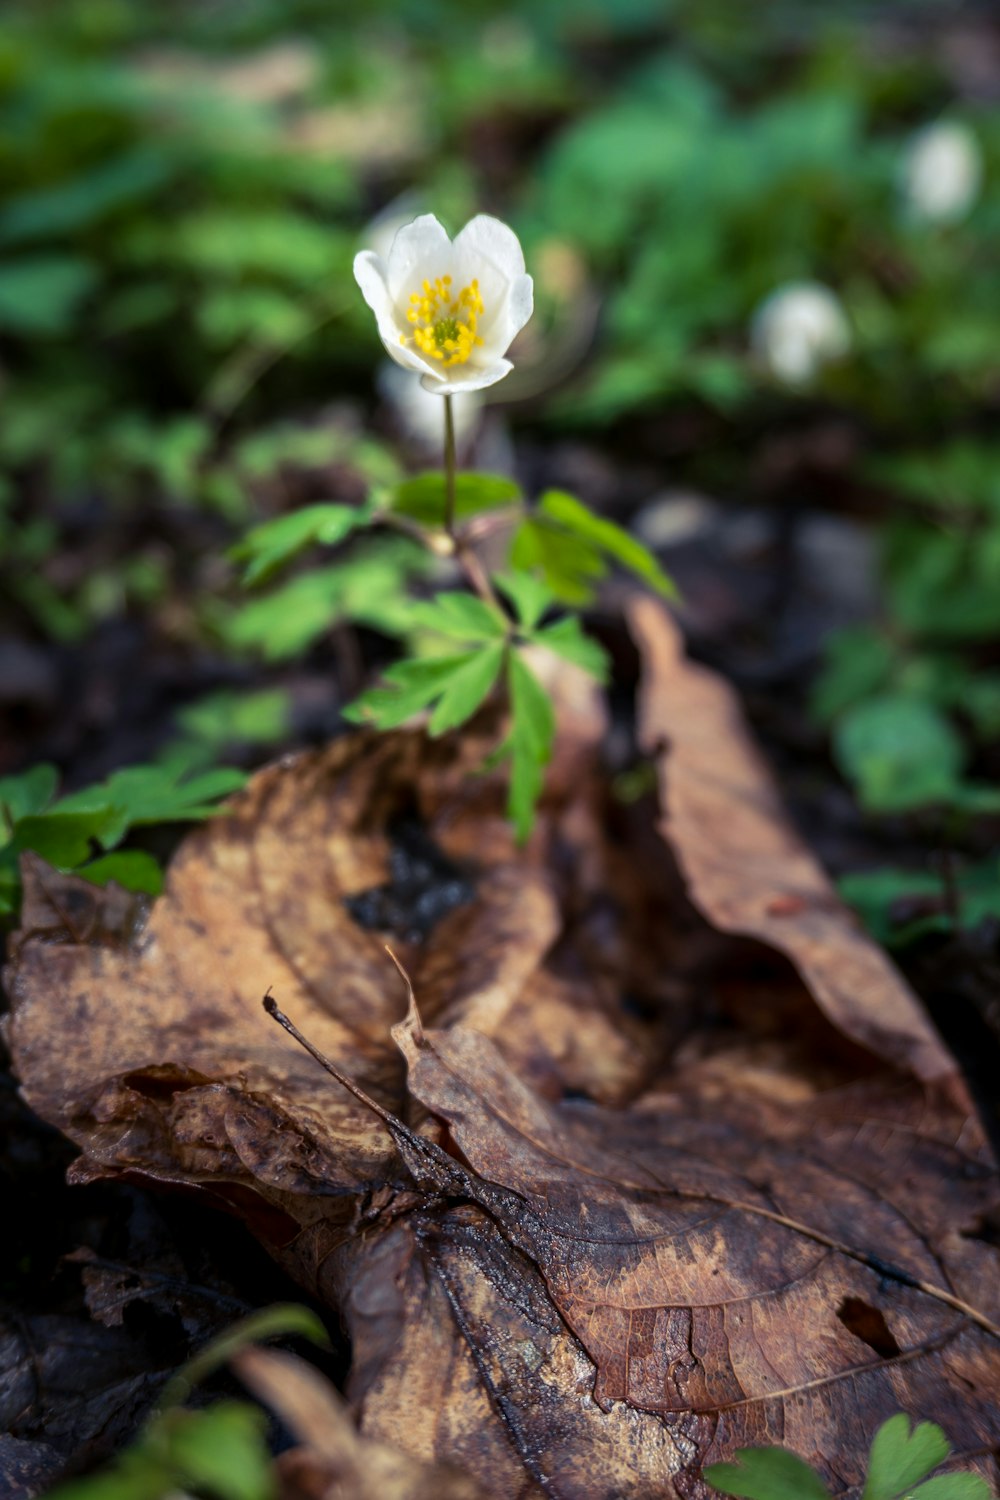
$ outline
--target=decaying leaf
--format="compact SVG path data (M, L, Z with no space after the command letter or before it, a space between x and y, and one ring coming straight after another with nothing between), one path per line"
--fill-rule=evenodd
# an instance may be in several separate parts
M719 676L685 659L681 631L656 601L636 597L628 615L646 660L639 731L648 749L659 754L665 836L678 856L692 900L718 930L756 937L791 958L832 1023L863 1046L927 1081L955 1080L957 1065L888 958L866 936L784 814L774 782L746 727L735 693Z
M722 930L749 932L794 959L800 976L761 947L743 970L680 894L666 850L643 828L609 824L592 746L600 726L584 699L569 716L536 833L525 851L514 848L497 777L467 777L482 748L405 734L353 737L259 773L222 818L187 840L151 912L32 863L11 968L10 1042L27 1101L81 1147L76 1179L122 1175L187 1187L235 1210L303 1284L340 1311L352 1344L347 1395L362 1437L430 1466L454 1465L495 1500L706 1497L699 1468L748 1444L785 1443L810 1458L841 1493L859 1485L873 1428L900 1408L941 1423L957 1452L989 1473L1000 1372L1000 1258L988 1230L998 1184L975 1122L962 1107L952 1062L898 979L837 908L816 906L821 877L790 837L773 794L739 764L744 730L726 707L731 742L709 737L698 765L685 750L695 707L681 699L665 769L669 836L699 904ZM462 881L425 938L359 926L359 912L392 912L393 826L415 818ZM266 1017L259 1001L268 987L341 1082ZM402 1021L401 985L382 948L390 938L420 997ZM717 866L694 845L692 807L716 834ZM790 919L767 910L790 893L803 902ZM837 943L848 951L843 974L832 967ZM663 654L646 617L646 648ZM722 712L706 689L701 713Z

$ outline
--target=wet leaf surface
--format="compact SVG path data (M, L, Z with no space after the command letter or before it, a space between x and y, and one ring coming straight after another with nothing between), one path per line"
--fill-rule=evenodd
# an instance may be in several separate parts
M707 923L687 902L668 849L652 835L650 808L613 812L595 765L601 723L591 696L572 685L551 783L533 842L519 852L504 821L502 783L465 774L482 750L407 734L351 738L260 772L223 817L187 840L152 911L32 864L25 872L28 899L8 978L14 1009L8 1034L27 1101L80 1147L75 1181L114 1178L180 1187L236 1212L306 1288L340 1313L352 1344L346 1392L363 1439L468 1473L483 1496L591 1500L706 1494L699 1467L752 1442L791 1445L847 1494L859 1485L873 1427L901 1407L942 1425L957 1451L989 1474L1000 1366L1000 1256L986 1229L997 1206L996 1175L948 1054L897 975L827 896L822 876L792 835L729 700L705 673L686 678L672 638L648 617L640 623L653 674L646 725L672 745L664 763L667 839ZM393 826L418 823L462 887L462 901L443 903L426 936L393 937L420 1003L408 1013L379 931L357 923L358 898L393 885ZM266 989L352 1087L336 1082L261 1009ZM696 713L713 729L694 741Z

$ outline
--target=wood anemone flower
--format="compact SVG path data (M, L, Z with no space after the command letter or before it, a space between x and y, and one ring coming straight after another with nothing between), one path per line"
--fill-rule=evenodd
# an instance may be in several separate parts
M471 219L452 242L434 214L425 214L397 231L386 261L372 251L361 251L354 260L354 274L367 303L375 313L379 334L390 356L399 364L421 374L424 388L442 396L478 390L497 383L514 367L504 356L515 336L530 318L533 307L533 282L526 273L523 253L515 232L500 221L484 214Z

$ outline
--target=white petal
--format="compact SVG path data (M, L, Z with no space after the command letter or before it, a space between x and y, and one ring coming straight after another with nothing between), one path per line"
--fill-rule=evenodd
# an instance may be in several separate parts
M387 272L387 282L390 295L395 303L408 299L410 293L419 288L424 277L433 278L450 272L453 248L446 232L434 214L423 214L397 231L389 253Z
M515 278L497 310L496 316L491 319L484 315L480 322L479 329L484 341L474 356L485 356L489 360L505 353L515 337L530 319L533 309L533 282L530 276L521 274Z
M499 359L485 367L478 367L470 363L451 367L439 377L435 372L431 371L424 375L421 383L425 390L444 396L481 390L496 383L507 375L514 367L507 359Z
M427 364L412 348L406 347L400 342L401 336L408 333L408 327L399 320L387 283L387 269L385 263L372 251L359 252L354 261L354 274L366 302L375 314L379 334L387 352L395 362L409 369L424 372Z
M496 269L509 283L525 272L525 262L520 243L514 231L501 221L489 215L478 215L468 222L455 239L454 246L456 258L460 260L481 259Z

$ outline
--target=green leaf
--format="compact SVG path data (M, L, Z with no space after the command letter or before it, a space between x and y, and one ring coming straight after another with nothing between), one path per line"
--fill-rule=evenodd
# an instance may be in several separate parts
M202 820L216 813L218 800L243 786L247 779L245 773L232 768L218 768L187 774L182 766L157 765L132 767L115 772L102 784L62 799L46 818L51 821L58 815L111 813L103 819L96 836L105 848L113 848L131 827L166 822ZM82 855L73 862L79 864L86 855Z
M553 624L535 632L532 638L536 643L544 646L562 658L575 664L591 674L600 682L605 683L609 679L610 665L608 655L600 644L585 634L578 619L573 616L567 616Z
M905 812L942 803L949 804L954 798L965 759L963 740L944 715L919 698L898 694L866 700L847 711L834 728L833 749L840 768L855 785L862 805L870 811L886 813Z
M830 1500L829 1491L817 1473L799 1457L781 1448L769 1447L740 1450L734 1457L734 1461L714 1464L703 1469L703 1477L710 1485L726 1494L749 1500Z
M74 256L42 255L0 264L0 330L15 335L55 335L67 332L71 328L81 303L94 287L98 279L97 271L90 262Z
M510 554L510 565L522 572L539 571L555 597L565 604L579 606L590 603L594 596L594 583L606 575L607 567L599 551L589 543L539 519L529 517L522 522L515 533Z
M267 1419L263 1412L245 1402L222 1401L200 1412L172 1412L163 1424L168 1434L170 1464L184 1490L196 1489L220 1500L273 1500L277 1487L266 1437Z
M516 651L508 656L508 684L511 706L511 726L510 741L512 764L508 808L520 843L527 839L533 826L536 806L543 786L544 768L550 759L555 731L555 717L549 697L535 675Z
M519 570L496 575L494 581L513 605L518 623L523 631L529 633L533 632L544 615L558 600L549 586L531 573Z
M398 727L428 706L444 689L447 683L475 656L467 651L447 656L409 659L396 663L383 674L384 680L391 684L390 688L376 687L367 691L342 710L343 717L353 723L371 723L383 730Z
M322 1322L312 1310L296 1303L278 1303L247 1315L211 1341L173 1375L163 1388L158 1404L161 1409L180 1404L186 1400L194 1386L223 1366L233 1355L254 1342L269 1338L294 1335L305 1338L322 1348L329 1348L329 1338Z
M927 1476L946 1459L950 1451L950 1445L942 1429L929 1421L917 1424L911 1434L909 1417L901 1411L888 1420L878 1429L872 1444L862 1500L894 1500Z
M125 889L154 896L159 895L163 888L163 872L157 860L150 854L141 850L126 850L104 855L76 869L75 873L80 877L94 884L103 885L110 881L114 881Z
M257 526L232 550L232 557L247 563L243 581L248 586L261 582L311 544L334 545L343 540L354 530L368 524L371 514L367 508L330 504L317 504L305 507Z
M491 691L503 666L506 644L500 642L487 646L470 657L465 664L453 673L443 691L429 723L429 735L437 737L465 722L473 716Z
M390 491L391 508L429 527L440 527L444 525L446 513L446 484L442 471L429 471L403 480ZM486 510L519 504L522 498L521 489L515 481L504 476L462 470L455 477L455 518L459 521ZM442 437L444 416L442 402Z
M48 863L62 869L71 869L92 857L95 844L105 846L118 840L119 814L109 797L104 797L99 803L76 811L68 809L62 802L48 812L25 816L16 826L12 847L17 852L32 850Z
M427 569L428 556L412 544L386 542L377 549L351 557L350 562L310 571L262 598L256 599L220 619L217 627L230 648L256 650L268 660L282 660L295 655L326 633L340 620L348 620L396 638L408 636L413 628L412 605L404 595L409 581Z
M990 1487L984 1479L979 1476L966 1472L953 1472L934 1477L919 1486L906 1496L906 1500L992 1500L992 1493Z
M10 821L15 822L29 814L41 813L51 802L58 787L59 776L55 767L43 762L18 775L0 778L0 806L6 809Z
M887 635L867 625L857 625L837 631L825 642L823 666L812 695L812 711L820 722L829 723L847 708L887 687L898 662L898 649Z
M204 1491L221 1500L273 1500L277 1487L266 1438L267 1418L263 1412L245 1402L222 1401L202 1412L173 1413L169 1441L170 1460L183 1488Z
M181 709L177 715L178 725L187 736L199 742L208 750L220 750L232 744L265 745L274 743L284 738L289 730L290 695L283 689L265 689L257 692L222 691L205 696Z
M563 491L550 490L541 497L538 508L540 514L585 542L589 542L642 579L664 597L676 596L676 589L649 549L616 524L596 515L574 497Z
M414 622L444 636L470 642L487 642L506 639L507 622L499 609L468 593L454 591L436 595L431 602L413 604L411 612Z

